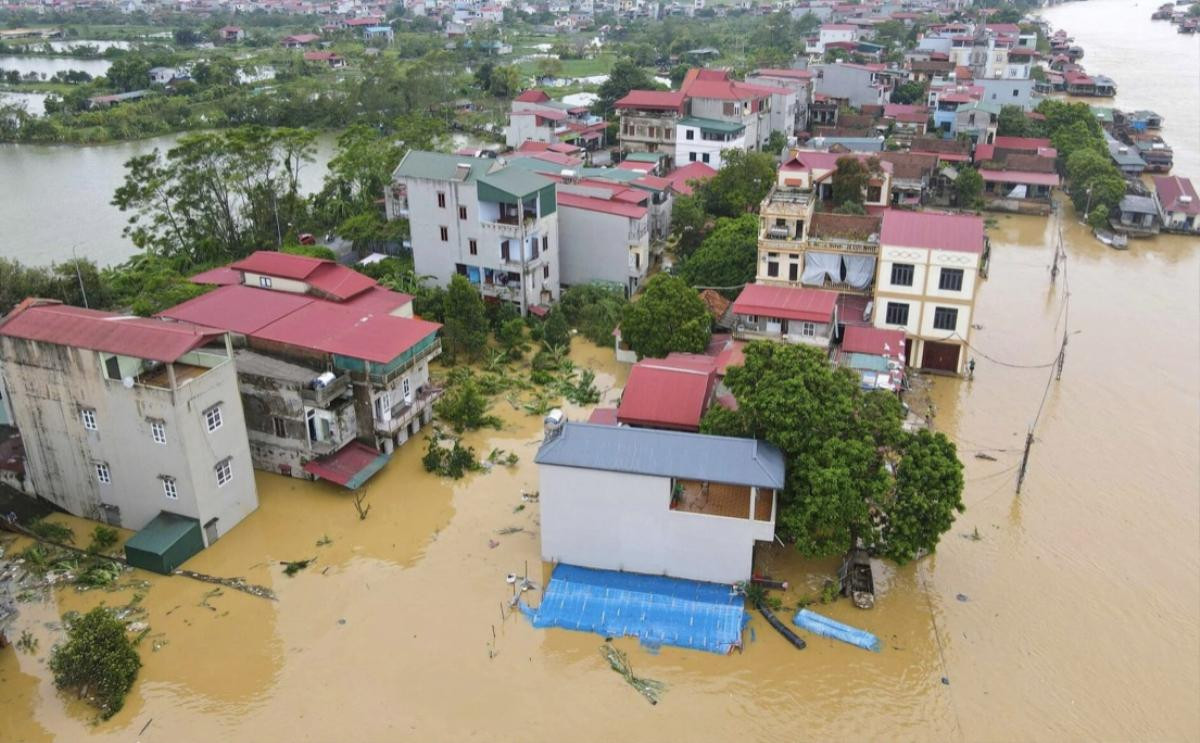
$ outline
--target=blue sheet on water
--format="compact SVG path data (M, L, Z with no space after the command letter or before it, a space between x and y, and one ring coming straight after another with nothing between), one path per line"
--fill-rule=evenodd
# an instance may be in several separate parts
M540 605L536 610L521 604L521 609L537 628L553 627L592 632L604 636L634 636L646 647L669 645L724 654L742 645L742 630L749 617L745 611L743 597L734 595L728 585L559 564L555 568Z
M866 631L847 625L806 609L800 609L793 618L794 624L814 634L835 639L875 652L880 652L880 644L878 638Z

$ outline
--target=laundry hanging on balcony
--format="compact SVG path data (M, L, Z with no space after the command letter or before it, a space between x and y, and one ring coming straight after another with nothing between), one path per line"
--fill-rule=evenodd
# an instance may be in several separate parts
M856 290L862 290L870 287L874 279L875 265L875 258L871 256L845 255L810 251L805 253L804 271L801 280L803 284L813 286L824 286L828 284L845 284Z

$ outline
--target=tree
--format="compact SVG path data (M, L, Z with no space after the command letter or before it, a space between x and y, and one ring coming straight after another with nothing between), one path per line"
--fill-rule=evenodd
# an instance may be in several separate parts
M963 167L955 180L955 192L959 206L966 208L978 208L982 202L983 178L976 169L969 167Z
M786 487L778 494L777 533L807 556L830 556L844 551L859 537L866 545L902 562L923 549L932 550L953 519L953 512L961 510L962 470L952 442L939 434L908 434L901 427L905 413L896 397L886 392L862 390L855 373L831 365L819 350L806 346L759 341L746 345L743 365L728 369L725 383L739 403L737 412L711 409L702 422L703 432L756 437L778 446L786 458ZM898 475L889 474L893 465Z
M152 67L151 62L137 53L125 55L113 61L105 75L109 83L119 91L124 92L143 89L149 87L149 71Z
M125 625L117 619L109 609L97 607L67 624L67 643L53 646L49 665L54 675L55 685L60 689L73 689L99 709L102 718L107 719L120 710L141 666L140 658L127 635Z
M471 359L477 358L486 346L487 336L487 328L484 304L479 292L464 275L455 274L452 278L444 298L444 316L443 335L445 355L450 362L456 362L461 354Z
M919 103L925 100L926 93L924 84L916 81L910 81L897 86L893 91L890 98L891 102L897 104L914 104Z
M597 99L592 105L592 111L601 116L608 116L615 102L626 95L632 89L651 89L657 87L649 75L631 59L626 58L617 61L610 70L609 76L597 91Z
M570 325L595 344L605 346L611 345L613 341L612 333L619 322L627 302L622 288L595 284L584 284L571 287L563 293L558 304Z
M779 130L773 130L770 135L764 151L770 154L774 157L780 156L787 144L788 136Z
M705 239L708 218L700 197L692 193L692 195L680 195L675 198L671 213L671 228L676 240L674 252L679 258L687 258Z
M497 66L492 70L489 81L488 92L499 98L511 98L517 95L522 90L521 75L519 69L515 66Z
M1105 204L1101 203L1092 208L1088 216L1088 224L1095 229L1107 229L1109 226L1109 209Z
M849 203L863 205L868 183L870 178L870 170L855 156L844 156L837 159L834 172L832 176L832 199L835 204L842 205Z
M757 208L775 182L777 166L773 157L762 152L749 152L735 149L722 152L723 167L710 179L701 184L697 192L702 200L706 212L714 216L735 217Z
M538 60L536 64L536 76L538 80L549 79L554 79L560 77L563 71L563 65L559 59L552 57L543 57Z
M1076 209L1081 215L1091 207L1103 205L1110 211L1118 205L1125 192L1125 182L1120 172L1107 155L1101 155L1092 149L1080 149L1067 157L1066 170L1068 181L1068 190Z
M706 287L736 287L752 281L757 270L757 243L759 223L758 217L753 214L745 214L734 219L724 218L717 220L715 227L696 251L682 263L680 274L691 286ZM726 293L736 294L737 289L726 289Z
M682 279L664 274L656 274L647 281L642 296L627 306L622 317L621 332L623 340L641 357L661 358L673 351L700 353L706 348L711 332L711 319L704 301Z
M194 46L204 41L204 36L191 29L178 29L173 32L173 38L176 44L180 46Z
M569 324L562 310L556 307L547 314L543 324L543 339L548 346L556 347L569 348L571 339Z
M528 349L525 333L525 323L520 317L513 317L502 324L496 334L496 339L504 350L507 358L514 361L520 360Z
M191 272L186 263L152 254L134 256L122 265L104 270L103 277L111 296L110 303L113 308L128 311L140 316L151 316L204 293L208 288L189 281L187 277ZM96 296L89 291L89 303L94 307L98 306Z
M1002 107L998 116L998 122L997 135L1002 136L1024 137L1029 136L1029 120L1021 106L1007 105Z
M450 387L435 405L435 411L440 419L450 424L457 433L488 426L499 428L501 424L500 420L494 416L487 415L488 402L479 389L474 379L467 375Z

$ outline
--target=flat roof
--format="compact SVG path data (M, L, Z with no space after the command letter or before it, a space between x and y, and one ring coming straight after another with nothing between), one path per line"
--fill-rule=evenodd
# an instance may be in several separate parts
M745 125L740 123L690 116L682 118L678 123L678 126L686 126L699 128L703 131L712 131L729 134L741 132L745 130Z
M542 464L696 480L778 489L785 487L785 460L781 451L769 443L755 439L727 437L674 431L583 423L565 423L558 434L544 442L535 457L535 462Z

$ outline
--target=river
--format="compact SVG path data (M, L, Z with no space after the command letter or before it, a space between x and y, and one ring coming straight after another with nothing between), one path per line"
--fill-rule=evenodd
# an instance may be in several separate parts
M368 488L369 517L360 521L344 491L259 473L260 509L187 567L273 586L281 600L269 602L228 591L202 605L209 585L153 577L144 601L159 649L142 644L143 669L125 708L113 720L92 726L88 709L54 691L44 659L58 633L47 627L62 611L128 602L132 592L78 594L66 589L45 603L22 604L22 623L41 641L38 653L0 652L0 741L354 741L572 740L1200 741L1200 462L1200 258L1198 241L1173 236L1134 242L1126 253L1104 248L1066 212L1064 219L1066 269L1051 286L1052 220L1001 216L990 231L994 262L978 299L974 381L934 380L935 427L958 440L966 466L966 509L932 557L902 567L878 566L876 609L863 613L843 602L820 610L879 634L885 647L878 655L810 636L808 649L797 653L756 616L743 653L726 657L667 648L652 654L623 639L636 673L668 684L661 702L652 708L599 657L600 637L558 630L534 630L520 617L501 618L508 572L538 571L537 506L517 510L522 489L535 490L538 420L497 402L504 429L470 434L465 441L483 453L497 446L520 454L518 466L451 482L421 472L421 446L406 445ZM1173 28L1148 21L1150 5L1094 0L1051 8L1046 15L1086 48L1089 68L1117 77L1123 104L1152 107L1164 116L1181 174L1197 175L1195 131L1181 129L1200 106L1196 85L1179 84L1177 70L1197 70L1196 45L1178 47ZM816 593L835 564L800 560L784 549L763 553L762 566L794 585L785 602ZM612 401L626 374L607 350L576 340L571 357L598 372L598 382ZM1023 493L1013 494L1022 441L1039 406L1042 410ZM1072 333L1061 382L1049 379L1064 321ZM1138 53L1107 63L1099 44L1116 34ZM317 564L289 579L277 561L315 557ZM1063 291L1070 286L1069 312L1062 317Z
M0 70L15 70L24 75L34 72L47 79L53 77L56 73L77 70L85 72L94 77L105 75L112 63L110 60L85 58L20 55L0 55Z
M178 134L148 139L92 146L0 144L0 224L5 226L0 255L36 266L69 259L72 253L95 260L100 265L119 263L135 253L136 248L120 235L128 217L109 202L124 179L124 163L132 157L158 149L165 152L178 138ZM315 162L305 164L301 171L301 186L307 194L321 188L328 162L336 148L336 136L331 134L318 135Z

